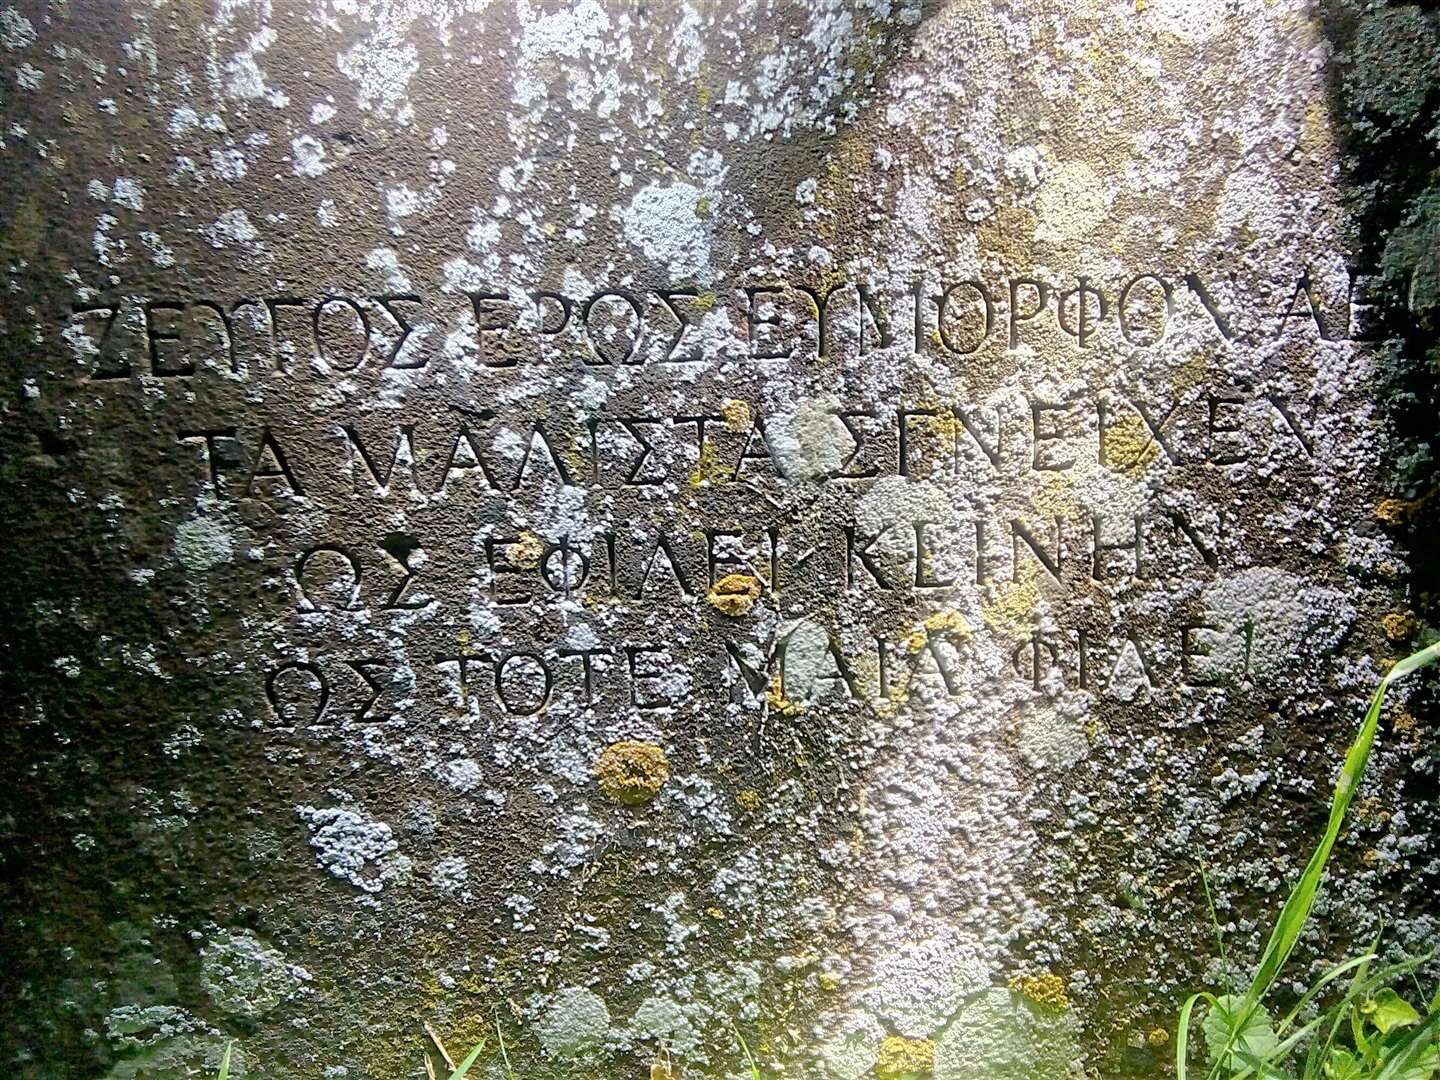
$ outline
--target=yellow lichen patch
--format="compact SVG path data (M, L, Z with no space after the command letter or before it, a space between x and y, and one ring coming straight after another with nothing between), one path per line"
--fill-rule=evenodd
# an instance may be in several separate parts
M753 789L744 789L736 794L735 798L738 805L747 812L752 812L758 809L763 801L759 793Z
M841 980L839 976L833 972L827 971L822 971L817 974L817 984L820 989L827 993L831 993L838 989L841 984Z
M1030 504L1039 515L1048 517L1073 518L1083 516L1083 511L1075 495L1075 483L1068 473L1063 472L1054 474L1039 491L1032 494L1029 499Z
M1390 821L1391 815L1385 808L1379 796L1371 795L1358 800L1351 809L1354 817L1366 826L1383 827Z
M986 625L998 632L1013 636L1025 637L1033 630L1035 609L1040 601L1040 593L1032 572L1031 576L1022 580L1004 583L994 589L992 597L988 603L982 603L981 613Z
M978 228L978 240L981 250L994 253L996 258L1011 265L1019 272L1028 272L1032 266L1034 240L1038 219L1032 211L1024 207L1002 206Z
M1415 731L1418 725L1415 716L1407 710L1400 710L1394 716L1392 722L1393 730L1399 733L1407 733Z
M1418 502L1388 498L1383 500L1375 507L1374 514L1375 518L1385 524L1393 526L1400 525L1410 518L1418 506Z
M706 599L709 604L724 615L734 618L738 618L748 614L762 593L762 583L752 575L736 573L727 575L715 583L708 592Z
M1407 611L1389 613L1381 618L1380 622L1382 630L1390 640L1398 642L1409 638L1417 628L1417 621L1413 613Z
M911 473L922 477L943 471L953 452L957 439L963 436L963 428L951 409L937 397L928 393L917 398L905 422L909 445L906 466ZM931 332L931 341L937 350L944 345L938 328Z
M935 1044L931 1040L891 1035L884 1038L878 1050L875 1071L877 1076L883 1078L896 1078L933 1072L935 1064Z
M1325 99L1321 97L1314 98L1307 108L1301 133L1300 148L1307 153L1324 152L1332 146L1335 140L1335 129L1331 121L1331 112Z
M610 800L625 805L641 805L652 800L669 778L670 772L668 760L662 748L656 744L637 741L620 741L609 746L601 754L595 766L595 772L601 792Z
M948 609L928 616L924 621L924 627L928 634L945 634L959 640L968 640L972 635L972 631L968 623L958 611Z
M1187 356L1185 362L1175 369L1171 379L1171 385L1176 394L1182 394L1191 389L1204 383L1208 375L1213 354L1212 350L1201 350Z
M767 689L766 700L769 710L781 716L787 717L799 715L804 707L788 700L783 694L780 675L776 674L771 680Z
M960 423L953 413L941 407L939 402L926 401L924 407L935 409L934 415L922 415L914 418L913 430L924 431L946 446L951 445L960 432Z
M1158 1048L1167 1044L1170 1037L1168 1030L1164 1028L1158 1027L1149 1032L1146 1037L1146 1041L1151 1047Z
M1047 972L1037 975L1028 975L1018 974L1012 977L1009 983L1010 989L1037 1004L1057 1010L1067 1008L1070 1003L1063 979L1052 973Z
M943 636L961 642L968 640L973 636L970 626L959 612L952 610L946 610L927 617L919 628L906 637L903 643L907 651L912 655L917 655L923 650L932 637Z
M724 471L718 453L712 444L707 440L700 446L696 468L691 471L689 478L691 487L697 488L707 481L714 483L724 481Z
M1160 455L1160 448L1141 416L1135 412L1125 412L1106 427L1103 438L1103 447L1108 469L1131 476L1140 476Z
M748 403L739 399L726 399L721 403L720 411L728 428L732 431L742 433L749 431L753 422L752 412Z
M511 546L508 553L510 560L515 567L528 570L537 568L544 549L543 541L535 534L525 530L520 535L517 542Z

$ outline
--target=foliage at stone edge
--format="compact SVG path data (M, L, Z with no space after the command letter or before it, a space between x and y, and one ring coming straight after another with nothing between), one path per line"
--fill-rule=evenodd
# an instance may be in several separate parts
M1187 1080L1189 1039L1193 1010L1201 1001L1208 1005L1201 1027L1210 1063L1206 1080L1246 1080L1250 1076L1286 1078L1293 1073L1281 1067L1297 1059L1302 1080L1429 1080L1440 1066L1440 989L1430 998L1424 1018L1391 985L1412 976L1431 956L1409 957L1371 972L1375 951L1352 957L1334 966L1311 985L1278 1023L1264 1005L1310 918L1328 860L1369 761L1388 685L1440 659L1440 641L1397 662L1380 682L1339 773L1326 830L1300 878L1291 889L1249 986L1242 993L1201 991L1191 995L1180 1011L1175 1052L1177 1080ZM1350 982L1340 999L1308 1020L1306 1009L1347 974ZM1342 1027L1348 1027L1350 1046L1341 1041Z
M1359 258L1381 275L1390 297L1377 328L1389 339L1381 397L1395 432L1394 468L1397 493L1411 502L1405 528L1414 557L1417 608L1434 621L1438 597L1423 584L1433 579L1438 565L1424 540L1440 522L1434 495L1440 479L1435 416L1440 412L1440 195L1440 14L1412 4L1379 4L1357 15L1338 10L1329 15L1338 53L1334 88L1336 112L1350 150Z

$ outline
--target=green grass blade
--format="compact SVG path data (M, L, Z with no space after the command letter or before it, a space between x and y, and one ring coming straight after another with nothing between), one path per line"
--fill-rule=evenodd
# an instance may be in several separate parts
M1382 685L1395 681L1440 659L1440 640L1397 662L1382 680Z
M1220 926L1211 888L1209 884L1204 862L1200 860L1199 869L1202 885L1206 899L1210 921L1215 934L1221 965L1222 972L1228 982L1229 965L1222 931Z
M761 1075L755 1059L738 1027L732 1022L732 1029L745 1058L753 1080L761 1080Z
M1330 969L1305 992L1292 1009L1276 1027L1277 1034L1282 1033L1290 1026L1309 1003L1328 985L1354 968L1365 968L1377 955L1373 953L1366 953L1351 959Z
M1183 1005L1179 1017L1175 1048L1176 1058L1176 1080L1187 1080L1187 1064L1189 1035L1193 1010L1198 1001L1205 1000L1213 1005L1215 997L1207 992L1199 992L1190 996Z
M507 1080L514 1080L514 1073L512 1068L502 1030L497 1015L494 1019L498 1039L498 1043L502 1059L506 1073Z
M474 1047L463 1061L450 1075L449 1080L463 1080L482 1052L485 1044L483 1040Z
M1246 996L1252 1004L1257 1003L1271 987L1291 954L1311 911L1321 878L1346 814L1358 788L1369 758L1386 692L1390 683L1440 659L1440 641L1394 664L1382 680L1373 697L1359 731L1346 756L1335 791L1325 833L1283 907Z
M1329 1021L1325 1037L1313 1041L1306 1059L1303 1076L1307 1080L1323 1080L1325 1068L1341 1027L1348 1021L1353 1022L1356 1018L1356 1005L1377 988L1383 985L1396 973L1424 961L1409 960L1383 968L1371 975L1369 968L1373 958L1373 950L1378 949L1379 936L1371 944L1372 953L1356 958L1359 962L1343 997L1329 1007L1320 1019Z
M229 1080L234 1040L230 1040L226 1044L223 1055L217 1080Z

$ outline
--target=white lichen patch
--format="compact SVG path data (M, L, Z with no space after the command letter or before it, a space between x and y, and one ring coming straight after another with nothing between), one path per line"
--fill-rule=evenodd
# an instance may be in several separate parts
M310 829L310 843L319 866L332 875L368 893L378 893L389 883L402 882L408 878L411 867L409 858L399 853L399 845L388 823L367 819L356 811L344 808L317 808L299 805L295 811Z
M637 191L619 215L625 237L639 255L664 267L674 281L708 281L711 277L710 244L706 223L700 212L704 191L691 184L675 180L670 183L653 183Z
M1061 769L1069 767L1084 759L1090 751L1085 732L1088 716L1087 710L1074 699L1067 698L1053 703L1028 703L1021 707L1018 720L1020 750L1029 764L1039 769Z
M174 546L175 558L188 570L198 573L210 571L231 560L234 548L234 538L229 528L222 519L209 515L201 515L182 522L176 526Z
M1206 604L1219 617L1207 661L1213 672L1269 679L1292 672L1297 656L1317 656L1335 647L1352 625L1357 612L1343 593L1327 586L1310 583L1283 569L1259 567L1232 574L1205 590Z
M1029 1003L1012 991L991 988L965 1004L937 1039L934 1075L938 1080L1077 1080L1085 1074L1077 1038L1078 1025L1071 1009L1049 1009Z
M831 396L821 399L802 399L792 411L775 415L767 428L769 443L785 474L797 480L816 480L840 472L854 447L854 439L846 432L838 414L841 407L838 398Z
M279 951L265 944L248 932L234 931L217 935L201 949L201 982L214 1005L229 1016L251 1021L259 1019L296 993L311 976L302 969L290 965Z
M29 47L38 39L32 23L15 6L9 6L0 11L0 46L9 51L18 51Z
M326 169L326 153L324 145L314 135L304 134L291 139L292 167L297 176L310 178L320 176Z
M1040 224L1036 232L1037 239L1061 242L1084 239L1106 219L1108 200L1104 185L1094 168L1086 162L1066 162L1053 167L1039 187L1035 200L1035 208Z
M603 1045L611 1029L610 1013L603 1000L593 992L583 988L571 987L560 990L549 999L531 1025L532 1031L548 1055L564 1059L577 1059L597 1050Z

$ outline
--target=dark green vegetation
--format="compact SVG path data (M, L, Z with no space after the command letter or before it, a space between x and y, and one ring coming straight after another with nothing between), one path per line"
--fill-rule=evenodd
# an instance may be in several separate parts
M1395 494L1409 503L1399 525L1412 548L1417 611L1434 625L1440 593L1430 584L1440 580L1440 555L1431 539L1440 520L1440 454L1435 417L1440 413L1440 139L1440 12L1431 4L1373 4L1363 5L1330 5L1327 28L1338 49L1332 77L1332 107L1347 144L1356 261L1378 277L1381 287L1366 336L1385 339L1386 364L1379 396L1393 426ZM1355 299L1365 299L1369 287L1361 285Z

